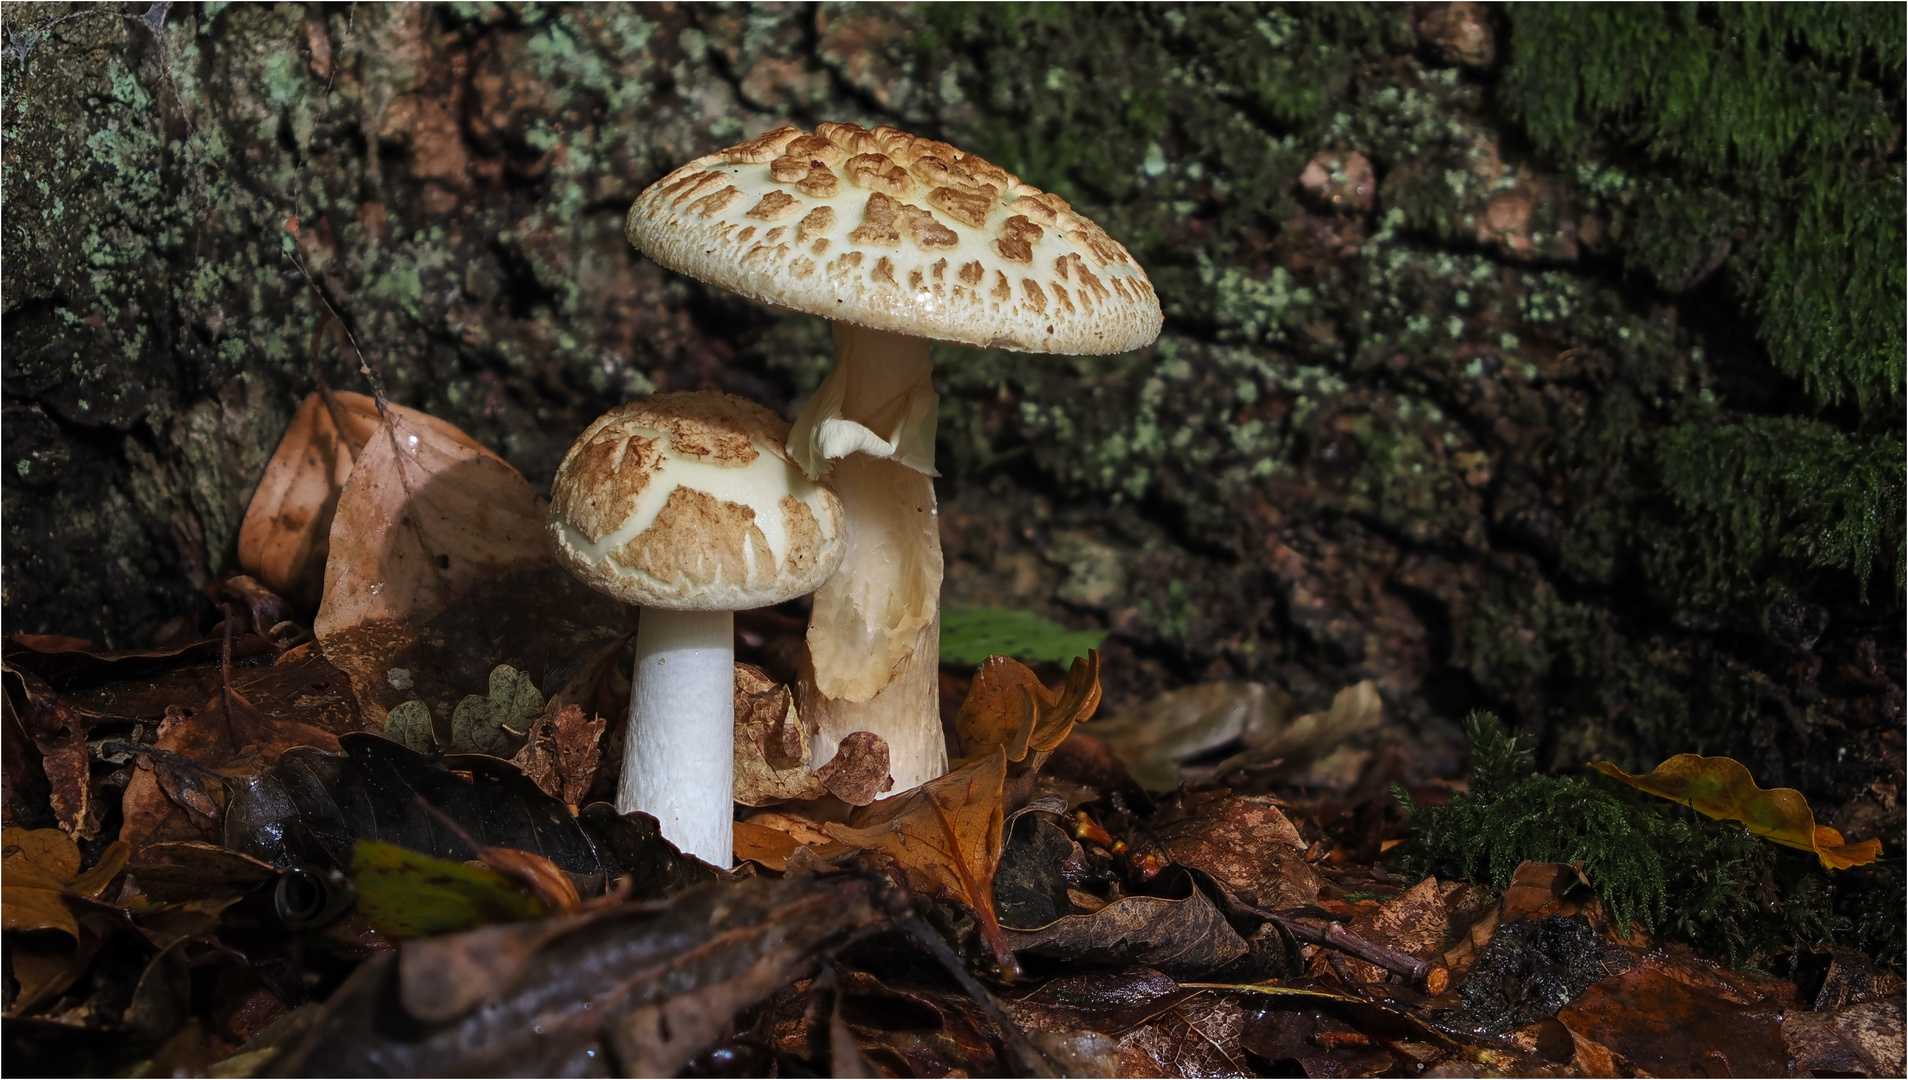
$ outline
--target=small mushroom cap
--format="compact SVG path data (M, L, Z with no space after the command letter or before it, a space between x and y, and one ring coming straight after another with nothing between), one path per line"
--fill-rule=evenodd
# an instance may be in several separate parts
M646 189L630 208L625 229L629 241L661 265L765 303L879 329L984 347L1066 354L1112 354L1149 345L1161 329L1161 310L1151 282L1125 248L1062 200L969 153L892 129L823 122L812 135L790 126L690 162Z
M583 432L560 464L546 526L557 559L592 587L625 603L675 610L743 610L776 604L815 590L835 571L845 551L841 502L831 488L807 478L783 449L790 426L770 410L738 396L705 391L659 395L625 404L595 421Z

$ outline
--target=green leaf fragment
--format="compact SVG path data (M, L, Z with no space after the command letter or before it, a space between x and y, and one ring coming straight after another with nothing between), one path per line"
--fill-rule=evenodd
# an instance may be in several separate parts
M416 938L461 931L495 923L533 920L553 913L490 867L431 858L390 843L361 839L354 846L351 871L357 891L357 909L380 933L392 938Z

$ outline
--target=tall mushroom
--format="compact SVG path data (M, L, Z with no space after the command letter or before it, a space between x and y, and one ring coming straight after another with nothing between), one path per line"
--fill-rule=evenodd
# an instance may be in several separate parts
M731 862L734 706L733 611L777 604L814 590L835 571L845 549L841 504L828 486L808 479L785 453L789 425L772 411L738 396L709 391L660 395L623 405L590 424L565 456L555 480L547 527L556 558L593 588L624 602L641 605L628 729L617 808L654 814L664 836L681 849L724 868Z
M847 553L841 570L816 593L808 634L812 671L802 686L801 707L815 762L830 760L841 737L861 729L886 739L897 791L918 785L947 768L936 697L941 560L932 481L937 400L930 383L929 339L1026 352L1110 354L1142 347L1156 338L1162 317L1151 282L1123 247L1058 197L954 146L889 129L824 122L811 135L789 126L688 163L643 191L628 213L626 236L659 264L759 301L831 319L840 362L794 424L788 453L812 478L831 473L847 514Z

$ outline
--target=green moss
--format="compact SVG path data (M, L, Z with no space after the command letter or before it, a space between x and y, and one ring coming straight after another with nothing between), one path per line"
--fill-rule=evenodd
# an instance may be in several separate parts
M992 655L1010 656L1024 661L1066 664L1098 646L1106 635L1106 631L1073 631L1029 612L987 607L947 609L943 614L940 641L940 662L963 666L977 665Z
M1830 938L1851 926L1833 911L1832 885L1806 856L1773 849L1737 825L1676 813L1660 800L1646 801L1579 777L1534 774L1531 755L1490 713L1475 712L1465 721L1473 758L1469 792L1457 794L1443 806L1416 807L1400 788L1396 792L1411 817L1412 835L1397 857L1400 872L1459 878L1500 890L1507 887L1517 866L1526 861L1577 864L1621 928L1637 922L1655 934L1684 939L1735 964L1751 963L1787 948Z

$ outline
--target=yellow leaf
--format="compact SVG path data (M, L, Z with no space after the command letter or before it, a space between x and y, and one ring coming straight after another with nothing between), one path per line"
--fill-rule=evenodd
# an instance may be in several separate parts
M1826 869L1841 869L1874 862L1881 846L1878 838L1851 845L1833 828L1816 824L1808 803L1800 792L1791 788L1761 789L1745 766L1731 758L1680 754L1663 762L1645 776L1631 776L1607 761L1595 763L1592 767L1638 789L1683 804L1715 819L1740 821L1753 833L1780 844L1815 853Z

